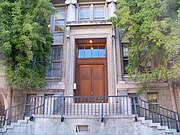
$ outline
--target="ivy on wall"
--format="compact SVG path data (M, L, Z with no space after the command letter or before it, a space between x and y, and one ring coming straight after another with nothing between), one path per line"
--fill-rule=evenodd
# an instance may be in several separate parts
M51 45L53 40L52 36L48 30L49 21L49 17L54 11L52 3L48 0L4 0L0 2L0 51L2 54L2 58L4 62L5 66L5 73L7 80L12 89L37 88L42 88L46 86L46 80L45 80L47 69L49 64L50 52Z

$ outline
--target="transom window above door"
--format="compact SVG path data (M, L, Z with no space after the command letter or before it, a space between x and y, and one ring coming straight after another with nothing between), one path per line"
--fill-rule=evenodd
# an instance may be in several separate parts
M105 58L106 56L106 50L105 45L96 45L94 46L78 46L78 58Z

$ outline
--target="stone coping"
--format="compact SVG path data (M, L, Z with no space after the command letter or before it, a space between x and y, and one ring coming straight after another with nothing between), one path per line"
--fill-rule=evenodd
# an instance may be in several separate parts
M64 118L67 119L99 119L102 117L100 116L94 116L96 115L92 116L94 115L88 116L84 116L70 115L65 115ZM110 116L104 116L105 119L125 119L130 118L130 119L135 117L135 115L133 114L131 115L118 115L114 116L116 115L112 116L114 115ZM44 118L57 119L61 119L61 116L59 115L33 115L33 117L38 118Z

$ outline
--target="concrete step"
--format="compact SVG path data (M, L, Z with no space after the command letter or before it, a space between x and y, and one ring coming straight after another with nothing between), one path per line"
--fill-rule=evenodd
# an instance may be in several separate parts
M140 122L141 121L145 120L145 117L139 117L137 118Z
M173 134L177 133L177 130L175 129L167 129L166 128L165 133L170 134L170 133Z
M148 124L152 123L152 120L142 120L141 123L144 124Z
M149 123L149 126L152 127L156 127L160 126L160 123Z
M153 123L152 120L145 120L145 118L143 117L138 117L138 121L141 121L142 124L149 126L153 128L157 128L157 130L164 130L164 132L168 135L180 135L180 132L176 132L178 131L175 129L170 129L166 126L161 126L160 123Z
M18 120L18 123L23 124L27 124L28 123L28 119L23 119L25 120Z
M0 133L6 133L7 131L7 129L5 128L0 128Z
M169 128L166 126L157 126L157 129L160 130L167 130Z

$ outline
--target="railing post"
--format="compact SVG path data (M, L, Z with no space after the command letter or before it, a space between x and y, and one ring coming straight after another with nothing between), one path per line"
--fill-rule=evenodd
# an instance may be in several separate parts
M36 97L34 97L33 110L35 115L36 102Z
M104 120L103 113L104 108L103 107L104 97L102 97L101 101L102 99L101 104L101 122L105 121Z
M65 121L64 120L64 116L65 104L65 99L66 98L62 97L62 102L61 115L61 122Z
M136 102L135 98L136 98L134 95L133 99L134 109L135 117L135 121L137 121L137 115Z
M6 110L4 115L3 124L2 126L4 126L6 121L7 114L7 110Z
M8 111L8 116L7 125L10 125L12 120L12 105L11 105Z
M29 120L31 121L35 120L34 119L33 113L35 114L36 101L36 97L30 97L29 104L29 112L30 110L29 115ZM32 98L32 103L33 103L32 107L32 111L31 108L30 101ZM34 101L33 102L33 100L34 100ZM35 112L33 112L33 111L34 111Z
M160 113L160 123L162 127L163 124L162 115Z
M154 104L151 104L152 108L152 110L150 110L152 114L152 122L154 122Z
M174 113L174 117L175 117L176 130L177 130L177 132L179 132L179 126L178 126L178 116L177 116L177 118L176 118L176 113ZM178 115L178 114L177 114Z

